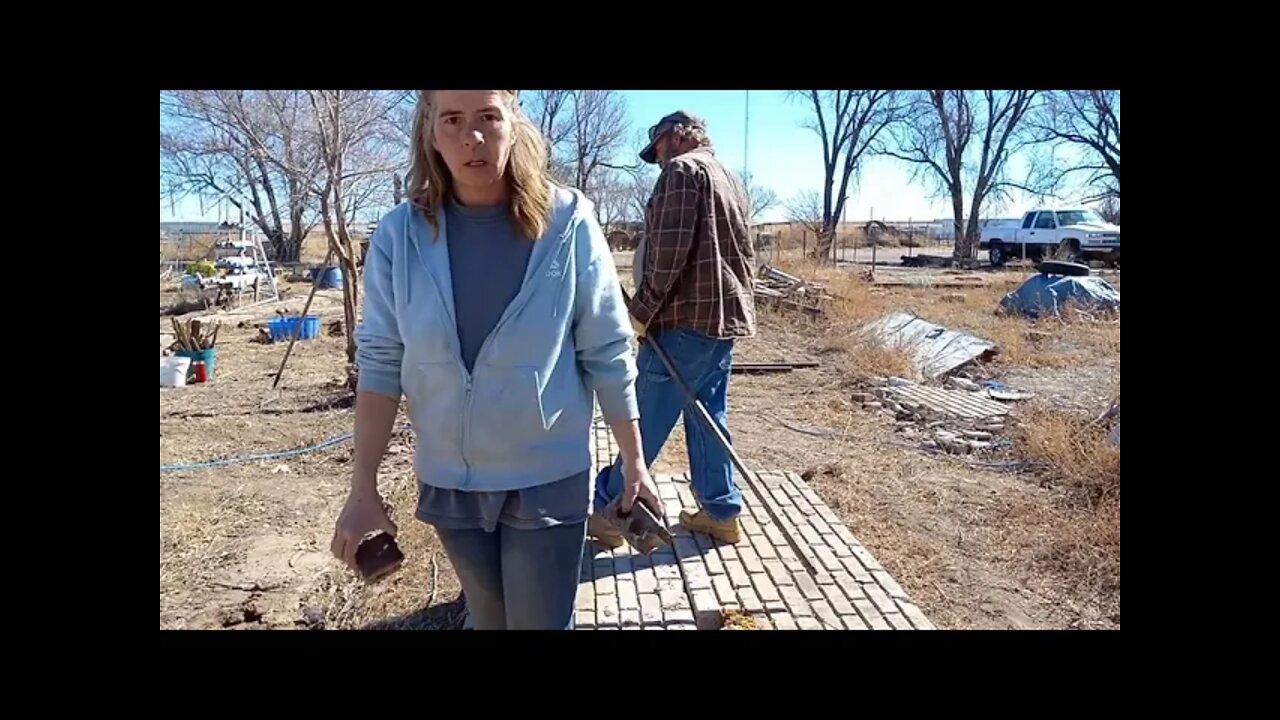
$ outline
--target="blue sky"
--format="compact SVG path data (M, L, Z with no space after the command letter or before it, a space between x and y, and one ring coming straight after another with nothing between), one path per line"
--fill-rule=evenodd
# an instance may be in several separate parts
M782 91L754 90L750 92L750 113L748 166L757 184L774 189L781 201L809 189L820 190L823 178L821 140L811 131L800 126L807 116L806 109ZM679 108L705 117L718 156L730 167L739 171L743 168L745 91L702 91L692 90L670 91L624 91L638 144L641 132L664 115ZM893 221L928 220L950 216L949 201L930 197L929 186L910 181L910 168L891 158L875 158L865 162L858 185L852 189L847 217L852 221L874 218ZM176 204L176 213L171 213L168 200L161 201L161 220L219 220L217 208L206 208L202 215L199 201L192 196ZM1002 217L1016 216L1036 203L1032 198L1016 195L1011 204L993 214ZM785 220L786 212L779 205L760 218L766 221ZM1016 176L1023 165L1015 160L1009 166ZM640 147L639 143L624 161L631 162Z

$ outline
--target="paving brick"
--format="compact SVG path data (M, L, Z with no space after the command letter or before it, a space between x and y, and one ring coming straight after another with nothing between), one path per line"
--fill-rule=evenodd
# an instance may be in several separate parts
M675 485L669 482L658 482L659 497L663 500L665 505L667 501L678 501L679 497L678 490Z
M748 573L766 572L759 556L751 545L744 543L737 548L738 553L742 563Z
M726 561L725 564L729 577L735 588L751 587L751 582L748 573L740 561Z
M658 631L666 630L666 627L660 624L656 625L645 625L641 628L644 630L660 630Z
M838 536L834 534L822 535L825 546L826 544L838 558L853 557L852 553L844 542L840 540Z
M826 506L821 496L810 487L807 485L801 488L802 496L816 508Z
M823 625L818 620L812 617L798 617L795 619L800 630L823 630Z
M776 547L780 559L785 563L797 560L797 556L794 550L788 545Z
M648 555L637 554L637 555L632 556L632 562L635 572L645 568L653 568L653 558Z
M597 596L611 596L615 594L616 590L616 581L614 577L610 576L598 577L595 581L595 591Z
M594 609L584 610L580 609L575 612L575 629L595 629L595 613Z
M765 561L764 564L767 572L776 586L790 586L795 584L794 580L782 561Z
M682 620L675 621L674 624L668 624L666 628L668 630L695 630L697 629L692 619L680 619Z
M690 607L690 603L682 582L678 580L660 580L658 594L662 602L664 614L674 609L686 609Z
M887 623L871 601L866 599L854 599L852 601L862 619L871 629L880 630L887 630L892 627Z
M794 506L791 498L783 488L780 486L769 489L769 494L774 503L781 507L785 508Z
M841 558L842 563L854 580L858 581L859 583L874 582L874 577L863 567L858 558L854 556Z
M764 531L762 525L755 519L751 517L743 516L740 519L742 530L746 535L751 536L763 535Z
M784 508L784 515L796 528L807 525L807 518L797 507L792 506ZM787 531L795 535L795 528L787 528Z
M796 507L806 519L817 517L817 512L809 502L802 497L797 496L792 499Z
M812 603L812 607L817 617L824 624L825 629L836 630L843 630L844 626L831 604L824 600L820 600Z
M767 536L768 535L761 535L750 537L751 544L759 557L765 560L777 558L777 553L775 548Z
M800 535L811 547L817 545L822 545L823 543L821 536L815 529L808 524L799 526Z
M765 609L764 603L753 589L749 587L738 589L738 596L741 601L741 606L744 611L748 613L754 613L763 612Z
M832 534L831 528L825 520L817 516L811 516L808 519L811 526L821 535Z
M824 503L820 504L814 503L815 508L817 509L818 515L820 517L830 525L835 525L841 522L839 517L829 506Z
M740 559L736 548L734 545L718 543L718 551L723 561L736 561Z
M697 504L696 500L689 486L687 485L677 485L677 491L678 497L684 507L695 507Z
M751 618L755 624L756 628L762 630L773 630L774 628L772 623L770 620L768 615L764 613L760 613L751 616Z
M653 571L660 582L664 580L680 579L681 575L679 568L674 562L668 564L656 565L653 569Z
M713 576L713 587L719 600L725 604L736 602L737 598L732 582L727 575Z
M713 630L719 629L722 623L721 606L715 592L709 589L693 591L692 596L692 601L695 624L701 629Z
M790 611L795 617L811 616L813 611L804 596L798 588L789 586L784 586L779 588L779 592Z
M634 610L639 610L639 605L637 585L633 582L619 580L617 584L617 595L619 607L621 611Z
M581 610L594 610L595 604L595 595L593 583L584 583L579 585L576 596L575 605L576 609Z
M594 578L599 579L605 577L613 577L615 572L612 557L602 559L598 559L593 562L593 570Z
M912 626L902 614L898 612L885 614L884 617L895 630L913 630Z
M776 547L787 546L788 542L780 527L775 524L764 526L765 533L771 544Z
M848 600L852 601L860 599L867 599L860 584L848 573L836 573L835 577L837 584L844 595Z
M641 594L656 592L658 585L658 579L653 568L645 568L635 572L635 580L637 592Z
M819 586L836 585L835 580L832 574L827 572L819 567L814 573L814 580Z
M864 583L862 586L865 593L882 613L898 612L898 609L892 599L875 583Z
M767 573L751 573L750 575L754 588L759 596L763 601L779 600L780 596L775 585Z
M779 598L778 600L769 601L765 601L765 608L769 613L780 612L785 612L787 609L786 603Z
M758 523L765 526L773 521L768 510L767 506L761 503L756 503L747 506L749 511L748 515Z
M703 533L692 533L700 552L701 552L705 555L713 554L711 551L715 548L714 542L709 536Z
M684 575L686 587L691 591L707 589L711 589L711 580L706 567L703 563L691 560L684 564Z
M657 594L642 594L639 598L641 607L640 611L642 623L646 625L653 624L661 624L663 621L663 613L661 605L661 600Z
M837 556L828 548L824 546L818 545L812 548L815 555L816 555L822 566L832 573L844 571L844 567Z
M628 579L634 571L635 567L635 558L640 556L627 555L619 557L615 556L613 560L614 570L615 575L619 580Z
M863 620L856 615L842 615L841 619L845 626L849 630L865 630L869 629Z
M771 612L769 617L777 630L797 630L798 626L794 619L788 614L784 612Z
M620 612L618 607L617 598L613 596L597 597L596 616L596 623L597 627L618 626L620 619Z
M806 573L802 573L795 576L795 581L797 586L805 598L810 601L815 601L822 600L824 596L821 590L814 580Z
M842 616L856 614L856 610L841 588L834 585L822 587L824 594L837 614Z
M638 629L641 624L641 612L637 609L622 609L620 615L620 619L621 623L625 629Z
M894 579L886 571L880 570L871 573L879 585L891 598L898 599L909 599L908 595Z
M699 557L701 554L696 542L692 536L677 536L675 540L676 556L682 560L690 558Z
M860 544L854 535L849 530L847 526L841 524L833 527L835 534L839 537L851 548Z
M868 571L883 570L882 566L877 562L870 552L860 545L851 545L850 549L862 564Z
M909 602L901 600L896 601L903 614L910 622L915 629L924 630L932 630L936 628L926 617L919 607Z
M719 553L713 548L703 554L702 559L709 575L713 576L727 574Z
M691 608L685 608L669 611L664 611L664 619L668 629L695 629L695 620L693 612ZM688 628L673 627L673 624L689 624Z

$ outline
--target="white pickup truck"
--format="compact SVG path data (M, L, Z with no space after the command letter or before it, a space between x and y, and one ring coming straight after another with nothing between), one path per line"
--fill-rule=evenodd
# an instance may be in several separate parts
M979 248L987 251L992 266L1001 267L1008 259L1026 258L1035 261L1051 256L1061 247L1063 259L1079 262L1091 260L1102 260L1113 266L1118 266L1120 257L1120 227L1106 222L1096 212L1086 209L1045 210L1027 212L1019 226L983 228Z

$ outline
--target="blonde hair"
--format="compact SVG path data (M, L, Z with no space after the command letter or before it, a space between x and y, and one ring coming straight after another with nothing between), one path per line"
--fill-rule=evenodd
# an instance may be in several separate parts
M518 103L518 91L502 90L512 124L512 139L508 162L504 177L509 187L509 210L518 230L524 238L535 241L544 234L549 223L552 187L547 146L540 132L525 116ZM445 199L452 193L452 178L443 157L432 147L436 107L431 103L432 91L422 89L419 93L412 129L411 166L408 181L407 196L412 205L420 211L436 231Z

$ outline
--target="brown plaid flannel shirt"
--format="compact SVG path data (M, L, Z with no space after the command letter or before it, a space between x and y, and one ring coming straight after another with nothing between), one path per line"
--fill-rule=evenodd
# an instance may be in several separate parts
M664 167L648 203L642 280L629 306L632 315L652 332L685 327L715 338L751 337L756 331L753 280L754 251L749 240L748 200L740 181L717 160L709 147L702 147L673 159Z

